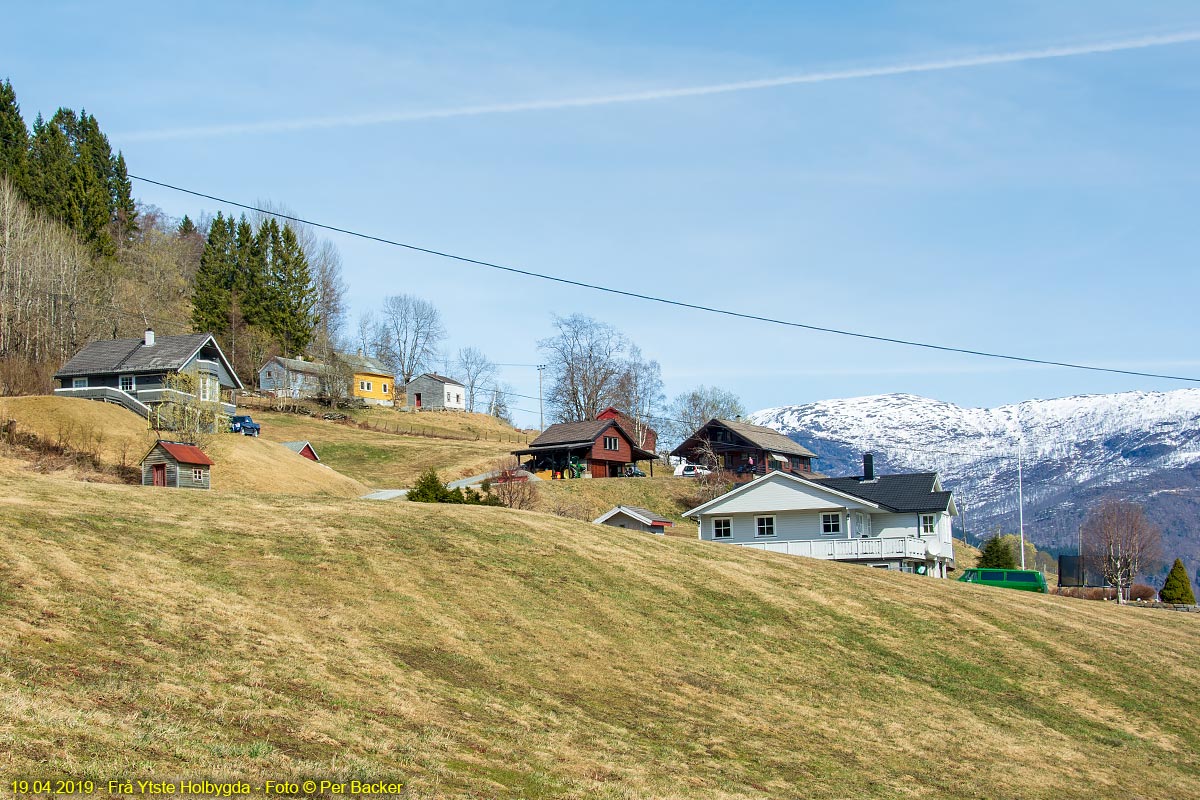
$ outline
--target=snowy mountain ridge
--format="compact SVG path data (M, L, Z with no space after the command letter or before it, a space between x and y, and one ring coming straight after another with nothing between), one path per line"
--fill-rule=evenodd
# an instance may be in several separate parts
M1149 501L1188 498L1200 501L1200 388L1166 392L1132 392L1029 401L992 408L970 408L909 394L886 394L764 409L749 416L751 422L779 430L820 455L813 467L830 475L859 474L862 452L874 452L879 471L937 470L968 512L968 527L1005 525L1016 512L1018 452L1022 461L1027 531L1033 518L1042 544L1056 544L1076 527L1088 501L1106 493ZM1200 552L1200 519L1196 519L1193 532Z

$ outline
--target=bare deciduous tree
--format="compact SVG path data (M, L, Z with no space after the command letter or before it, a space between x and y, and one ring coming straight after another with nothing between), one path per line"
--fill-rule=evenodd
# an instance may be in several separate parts
M671 421L667 427L672 443L677 445L685 440L705 423L714 418L732 420L745 414L739 398L729 391L716 387L707 387L703 385L693 390L679 395L670 404L668 415Z
M438 345L447 336L438 309L427 301L411 295L388 296L383 303L381 328L383 335L378 347L378 355L395 369L399 377L406 385L438 355Z
M513 389L508 383L498 383L491 388L491 396L488 406L488 414L513 426L514 422L507 398Z
M558 334L538 342L539 347L546 357L550 374L550 386L545 397L553 418L560 423L593 419L603 410L617 401L617 386L625 368L628 340L612 326L580 314L574 314L569 317L554 317L554 325Z
M1119 602L1127 602L1129 589L1140 571L1158 558L1161 546L1161 532L1147 520L1141 505L1132 502L1108 499L1090 511L1083 524L1081 531L1083 556L1088 566L1099 571L1107 582L1116 587Z
M489 492L508 508L529 510L535 507L537 500L537 490L535 485L523 475L518 476L514 474L521 469L520 461L514 455L500 460L493 466L498 478L489 483Z
M469 347L459 350L457 358L457 376L463 383L465 391L466 410L470 412L476 411L476 398L486 393L493 384L497 373L497 366L492 362L478 349Z
M652 428L651 419L655 411L660 407L664 398L660 366L657 361L644 359L638 346L631 344L624 371L620 376L615 392L616 407L627 415L633 422L634 430L629 431L638 446L645 448L648 440L647 433Z

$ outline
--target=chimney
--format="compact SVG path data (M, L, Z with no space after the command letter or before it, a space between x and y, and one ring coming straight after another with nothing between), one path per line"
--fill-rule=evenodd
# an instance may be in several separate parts
M153 346L155 342L155 337L154 332L152 328L147 328L144 333L144 346L149 347Z
M868 452L863 454L863 481L872 481L875 479L873 459L873 454Z

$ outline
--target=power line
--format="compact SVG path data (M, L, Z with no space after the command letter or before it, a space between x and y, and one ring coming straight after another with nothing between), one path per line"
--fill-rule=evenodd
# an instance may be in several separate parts
M398 241L272 211L129 173L131 179L235 207L362 239L473 265L610 294L735 318L865 340L951 353L1087 371L1195 383L1200 383L1200 378L1153 373L1005 354L896 338L809 324L735 311L604 286L481 260Z

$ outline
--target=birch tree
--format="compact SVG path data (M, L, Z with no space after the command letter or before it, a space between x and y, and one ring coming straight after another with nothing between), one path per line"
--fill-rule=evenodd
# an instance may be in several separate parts
M1116 588L1119 603L1127 602L1129 589L1142 569L1148 566L1159 557L1161 545L1161 533L1146 517L1141 506L1132 502L1108 499L1090 511L1081 528L1082 549L1085 562L1090 568L1098 570L1107 582Z
M385 298L381 315L381 324L383 335L379 356L389 362L406 385L438 356L438 346L447 335L439 311L428 301L411 295L403 294Z

